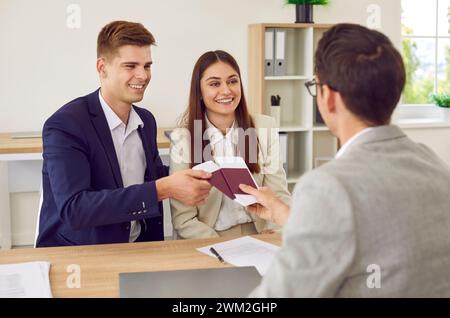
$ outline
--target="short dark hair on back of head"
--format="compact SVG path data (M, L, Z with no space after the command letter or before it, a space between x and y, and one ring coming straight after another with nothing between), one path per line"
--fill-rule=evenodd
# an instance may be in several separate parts
M152 34L140 23L124 21L113 21L102 28L97 39L97 58L104 57L110 57L117 53L117 50L121 47L125 45L148 46L155 44L155 40Z
M355 24L337 24L325 33L319 42L315 57L315 72L320 82L339 92L348 109L354 114L371 126L375 126L389 124L391 116L400 99L405 83L405 69L401 55L394 47L390 40L383 33Z

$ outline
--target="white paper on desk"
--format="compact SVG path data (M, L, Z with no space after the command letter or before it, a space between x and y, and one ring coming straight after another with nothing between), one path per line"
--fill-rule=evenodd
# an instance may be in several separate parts
M0 298L52 298L49 279L50 262L38 262L34 262L0 265Z
M278 246L259 240L249 236L245 236L240 238L227 241L199 248L197 250L210 256L215 257L209 250L212 246L219 253L226 262L236 266L255 266L258 271L261 275L265 274L279 248Z

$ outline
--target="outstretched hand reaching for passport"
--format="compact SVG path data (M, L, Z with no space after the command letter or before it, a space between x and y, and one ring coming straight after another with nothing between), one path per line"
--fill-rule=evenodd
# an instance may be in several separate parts
M238 187L244 192L252 195L256 197L258 203L251 205L247 207L247 211L254 214L263 219L279 225L284 225L289 215L289 206L284 203L276 197L270 189L266 187L261 187L258 189L242 184Z

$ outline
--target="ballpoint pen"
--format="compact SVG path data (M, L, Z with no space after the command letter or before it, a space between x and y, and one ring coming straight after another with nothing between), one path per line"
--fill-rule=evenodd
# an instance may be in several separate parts
M218 258L220 262L225 263L224 259L221 256L212 246L210 249L209 249L212 254L213 254Z

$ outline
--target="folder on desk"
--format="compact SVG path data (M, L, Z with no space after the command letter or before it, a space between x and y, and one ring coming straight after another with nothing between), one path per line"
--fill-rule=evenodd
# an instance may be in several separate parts
M265 76L273 76L274 74L274 64L275 62L274 57L275 33L275 29L269 28L265 30Z
M42 136L42 132L40 131L28 131L26 132L18 132L12 133L11 138L14 139L22 139L37 138L41 138Z
M275 56L274 75L277 76L282 76L286 75L286 62L285 49L286 35L286 31L281 29L275 29Z

